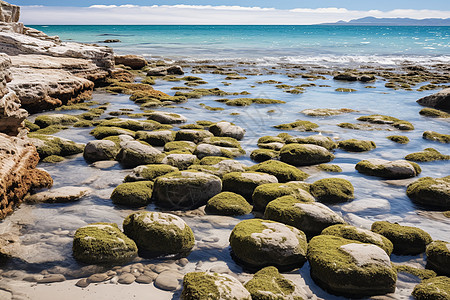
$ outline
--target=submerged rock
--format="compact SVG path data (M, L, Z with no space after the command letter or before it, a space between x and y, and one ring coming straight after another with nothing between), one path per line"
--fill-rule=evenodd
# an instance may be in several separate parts
M422 162L426 162L440 160L450 160L450 155L445 155L440 153L440 152L433 148L427 148L423 150L423 151L411 153L405 156L406 160Z
M435 141L442 143L450 143L450 135L448 134L443 134L432 131L425 131L422 136L423 138L428 140Z
M441 178L423 177L412 183L408 185L406 193L409 198L415 202L419 204L433 208L444 209L450 210L450 176Z
M450 243L442 241L434 241L427 245L426 249L427 261L427 268L433 269L437 273L441 275L450 276Z
M424 97L418 100L417 99L417 103L423 106L426 106L431 107L437 109L450 110L450 88L447 88L429 96Z
M302 166L318 164L329 162L333 160L335 156L325 148L317 145L309 144L300 144L292 143L294 144L289 144L283 147L280 152L280 161L296 166Z
M53 189L46 191L37 193L27 197L23 200L29 203L61 203L72 202L78 200L84 196L92 192L91 188L83 187L66 186L61 188Z
M412 130L415 128L414 127L410 122L399 119L398 119L394 117L383 115L370 115L368 116L363 116L358 118L357 120L371 123L376 124L384 124L389 125L400 130Z
M446 276L439 276L429 279L425 280L414 287L412 294L416 300L428 300L432 299L441 300L450 299L450 278Z
M421 169L416 163L403 160L390 161L382 159L369 159L360 161L356 164L355 169L359 172L371 176L376 176L391 179L401 179L413 177L417 176L421 173Z

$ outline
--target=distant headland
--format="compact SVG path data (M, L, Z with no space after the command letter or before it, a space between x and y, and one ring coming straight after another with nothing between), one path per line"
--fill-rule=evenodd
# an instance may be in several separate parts
M347 26L351 25L370 26L450 26L450 18L443 19L441 18L414 19L410 18L385 18L367 17L355 19L348 21L344 21L342 20L335 23L323 23L318 25L340 25Z

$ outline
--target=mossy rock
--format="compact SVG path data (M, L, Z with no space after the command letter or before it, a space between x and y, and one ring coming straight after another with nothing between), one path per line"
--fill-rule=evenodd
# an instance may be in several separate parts
M227 147L218 146L210 144L208 144L201 142L203 143L198 144L194 152L195 156L196 154L199 159L209 156L221 156L229 158L233 158L241 156L245 154L245 150L241 148Z
M442 241L433 241L428 245L426 249L427 261L427 268L434 270L437 274L441 275L450 276L450 243Z
M214 165L224 160L229 160L229 158L214 156L208 156L203 158L199 161L200 166L201 165Z
M423 177L412 183L408 185L406 193L408 197L416 203L424 206L446 210L450 210L450 176L441 178Z
M175 132L167 130L159 130L157 131L150 131L152 132L144 131L137 131L135 136L137 140L142 140L153 146L164 146L166 143L174 141L175 133Z
M440 153L440 152L433 148L427 148L422 151L411 153L405 156L406 161L407 160L421 162L426 162L440 160L450 160L450 155L445 155Z
M450 118L450 114L443 111L431 108L424 108L418 113L421 115L428 117L446 118Z
M373 244L381 248L389 255L393 252L393 245L391 241L382 235L376 233L366 229L360 228L354 226L341 224L336 224L338 225L333 225L324 229L321 234L324 235L331 235L340 237L351 240L360 241L358 242Z
M40 128L39 126L26 119L25 118L24 123L25 127L29 129L30 132L33 132L39 130Z
M398 274L399 273L407 273L415 276L422 280L427 279L429 279L437 276L436 272L426 269L413 267L409 265L401 265L395 264L394 267Z
M57 163L61 162L65 160L65 158L57 155L50 155L52 156L48 156L41 160L42 162L49 163Z
M104 160L114 160L121 148L114 142L109 140L95 140L89 142L84 149L83 156L87 162L92 162Z
M371 230L376 233L383 235L391 241L394 247L393 252L394 254L403 255L416 255L425 252L426 246L432 242L432 238L428 233L417 227L403 226L396 223L392 223L385 221L377 221L372 224Z
M119 230L117 224L113 223L94 223L78 228L74 235L73 246L73 255L75 259L81 262L90 264L107 263L125 263L135 258L138 250L134 241L129 238Z
M227 274L221 274L209 272L190 272L185 275L183 279L183 290L181 294L181 300L194 300L217 299L226 299L249 300L253 300L250 294L247 290L235 277Z
M231 172L223 176L223 191L228 191L236 193L241 195L248 200L251 200L253 192L257 186L268 183L277 183L278 181L276 177L272 175L264 173L258 172Z
M287 139L286 143L290 144L294 143L303 144L312 144L320 146L325 148L329 150L333 150L333 149L337 148L337 143L336 143L330 138L325 136L319 135L311 135L313 136L303 137L299 137L291 138Z
M356 164L355 169L359 172L371 176L376 176L385 178L390 179L403 179L417 176L421 173L421 169L416 163L403 160L389 161L382 159L369 159L360 161Z
M264 136L260 138L259 138L257 142L257 144L275 143L285 143L285 140L283 138L276 136Z
M99 126L95 128L89 133L92 135L97 139L103 139L110 136L127 135L134 137L136 133L130 130L117 127L109 127Z
M133 169L132 173L126 176L124 180L125 182L146 181L154 181L157 177L165 175L174 172L178 171L178 168L172 166L161 164L152 164L148 165L137 166Z
M113 203L122 205L131 206L145 206L150 203L152 197L153 189L153 182L149 181L140 181L134 182L123 183L116 187L113 191L111 195L111 199Z
M115 118L113 119L105 120L101 121L100 126L105 127L116 127L126 129L133 131L146 130L154 130L171 129L173 126L165 124L164 125L152 120L135 120Z
M260 268L267 266L274 266L284 269L289 269L295 267L301 267L306 260L307 244L305 233L293 227L280 223L267 220L257 219L243 220L235 226L230 235L229 241L235 258L249 267Z
M196 156L192 154L182 153L172 153L168 155L162 160L162 164L164 164L172 166L177 168L180 170L185 170L189 168L190 166L198 163L198 160Z
M321 203L313 202L303 202L293 196L288 195L276 199L270 202L267 206L264 213L264 218L276 221L292 226L301 230L309 237L310 237L320 234L322 230L329 226L337 224L345 224L345 221L336 213Z
M206 130L205 130L183 129L176 132L175 139L177 141L190 141L196 143L196 144L201 142L202 141L207 138L213 137L212 133Z
M344 108L338 109L319 108L315 109L306 109L300 112L308 116L319 117L331 116L343 114L347 113L356 112L355 110Z
M27 136L32 139L32 142L36 148L41 160L49 156L55 155L64 157L80 153L82 153L84 149L84 144L79 144L69 140L52 136L42 135L32 133Z
M406 144L410 141L408 137L400 135L390 135L392 136L388 136L387 138L392 141L401 144Z
M155 148L151 146L143 144L138 141L129 141L121 143L121 149L116 158L122 165L128 168L133 168L139 165L154 164L161 163L165 156L165 155Z
M50 126L37 130L33 133L40 134L51 135L56 133L62 130L68 129L68 127L60 125L50 125Z
M326 235L320 235L311 239L308 248L308 258L311 268L311 276L317 284L332 294L340 295L352 298L358 298L366 296L382 295L394 292L397 278L397 275L391 264L389 257L382 249L375 245L362 243L358 241L350 240L341 237Z
M303 300L307 298L301 290L292 282L281 275L275 267L270 266L265 268L264 268L254 274L253 278L245 284L245 288L250 292L252 299L261 300L290 299L295 300Z
M264 211L267 205L272 201L283 196L287 196L288 195L293 197L299 201L306 202L314 202L315 200L313 196L309 192L309 184L302 182L288 182L286 183L269 183L258 186L254 191L252 197L253 202L255 210L260 211Z
M413 130L414 126L409 122L389 116L383 115L370 115L368 116L363 116L358 118L357 120L376 124L386 124L394 127L401 130Z
M250 159L256 162L262 162L278 158L279 154L279 151L276 151L268 149L256 149L252 151L250 155Z
M141 211L133 213L126 218L123 223L124 233L133 240L135 241L140 253L144 253L144 256L177 255L186 256L194 246L195 242L194 234L191 229L182 219L175 215L166 213Z
M324 179L318 180L310 186L311 194L318 200L322 202L329 202L333 203L346 202L354 199L354 188L350 181L340 178L326 178Z
M187 124L179 126L180 129L197 129L199 130L204 129L204 126L203 126L196 124Z
M169 142L164 145L164 150L165 152L176 151L181 151L185 153L192 153L195 151L196 145L194 142L186 141L172 141L174 142Z
M333 164L321 164L317 166L320 169L326 172L338 173L342 172L342 168L340 166Z
M75 116L71 115L61 114L50 114L48 115L41 115L36 117L35 121L35 125L39 126L40 128L44 128L53 125L72 125L79 121L80 119Z
M260 172L270 174L274 176L278 179L278 182L282 183L290 181L302 181L309 177L309 175L293 166L282 162L273 160L269 160L258 164L248 168L248 171L256 172Z
M227 174L231 172L245 172L247 167L247 166L243 164L238 161L229 159L227 159L219 162L213 165L193 165L189 167L189 170L196 170L198 171L207 173L212 174L221 178L226 174Z
M232 216L244 215L249 214L252 210L252 206L240 195L230 192L222 192L209 199L205 208L205 211L209 214Z
M376 144L372 141L362 140L353 139L349 139L349 140L340 141L338 144L340 148L346 151L357 152L361 152L368 151L372 150L376 148Z
M284 130L288 130L307 131L312 131L320 126L318 124L309 121L301 120L297 120L297 121L290 123L282 124L274 126L275 128Z
M225 137L213 136L215 137L210 137L206 138L201 142L204 143L217 146L232 148L236 148L241 149L241 146L238 140L232 137Z
M355 92L357 91L356 89L348 88L338 88L334 90L337 92L347 92L347 93L351 92Z
M311 165L329 162L333 160L335 156L325 148L317 145L309 144L298 144L295 143L284 146L280 151L280 161L296 166L302 166Z
M450 143L450 135L448 134L442 134L432 131L425 131L422 136L423 138L428 140L435 141L443 143Z
M438 276L424 281L414 287L412 295L416 300L446 300L450 299L450 278L446 276Z

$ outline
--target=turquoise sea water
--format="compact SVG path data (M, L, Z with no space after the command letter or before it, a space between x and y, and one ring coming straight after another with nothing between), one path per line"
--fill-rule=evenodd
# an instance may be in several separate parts
M392 65L406 60L421 63L450 62L450 27L380 26L195 26L179 25L167 26L151 25L141 26L137 25L87 26L51 25L53 26L32 26L51 35L59 35L61 39L100 44L107 39L120 39L120 43L105 44L114 48L117 53L133 53L153 57L196 60L202 59L217 60L237 59L254 61L262 63L281 62L329 64L350 63L371 63Z

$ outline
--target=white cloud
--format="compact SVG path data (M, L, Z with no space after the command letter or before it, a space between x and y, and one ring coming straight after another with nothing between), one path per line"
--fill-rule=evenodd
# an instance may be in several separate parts
M286 10L271 8L232 6L192 5L164 5L140 6L129 4L125 5L93 5L89 7L78 7L22 6L21 21L27 24L114 24L200 24L209 24L213 25L234 24L301 25L314 24L359 18L370 16L379 17L439 18L446 18L450 15L450 11L424 10L400 9L385 12L377 10L360 11L334 7L313 9L301 8Z

